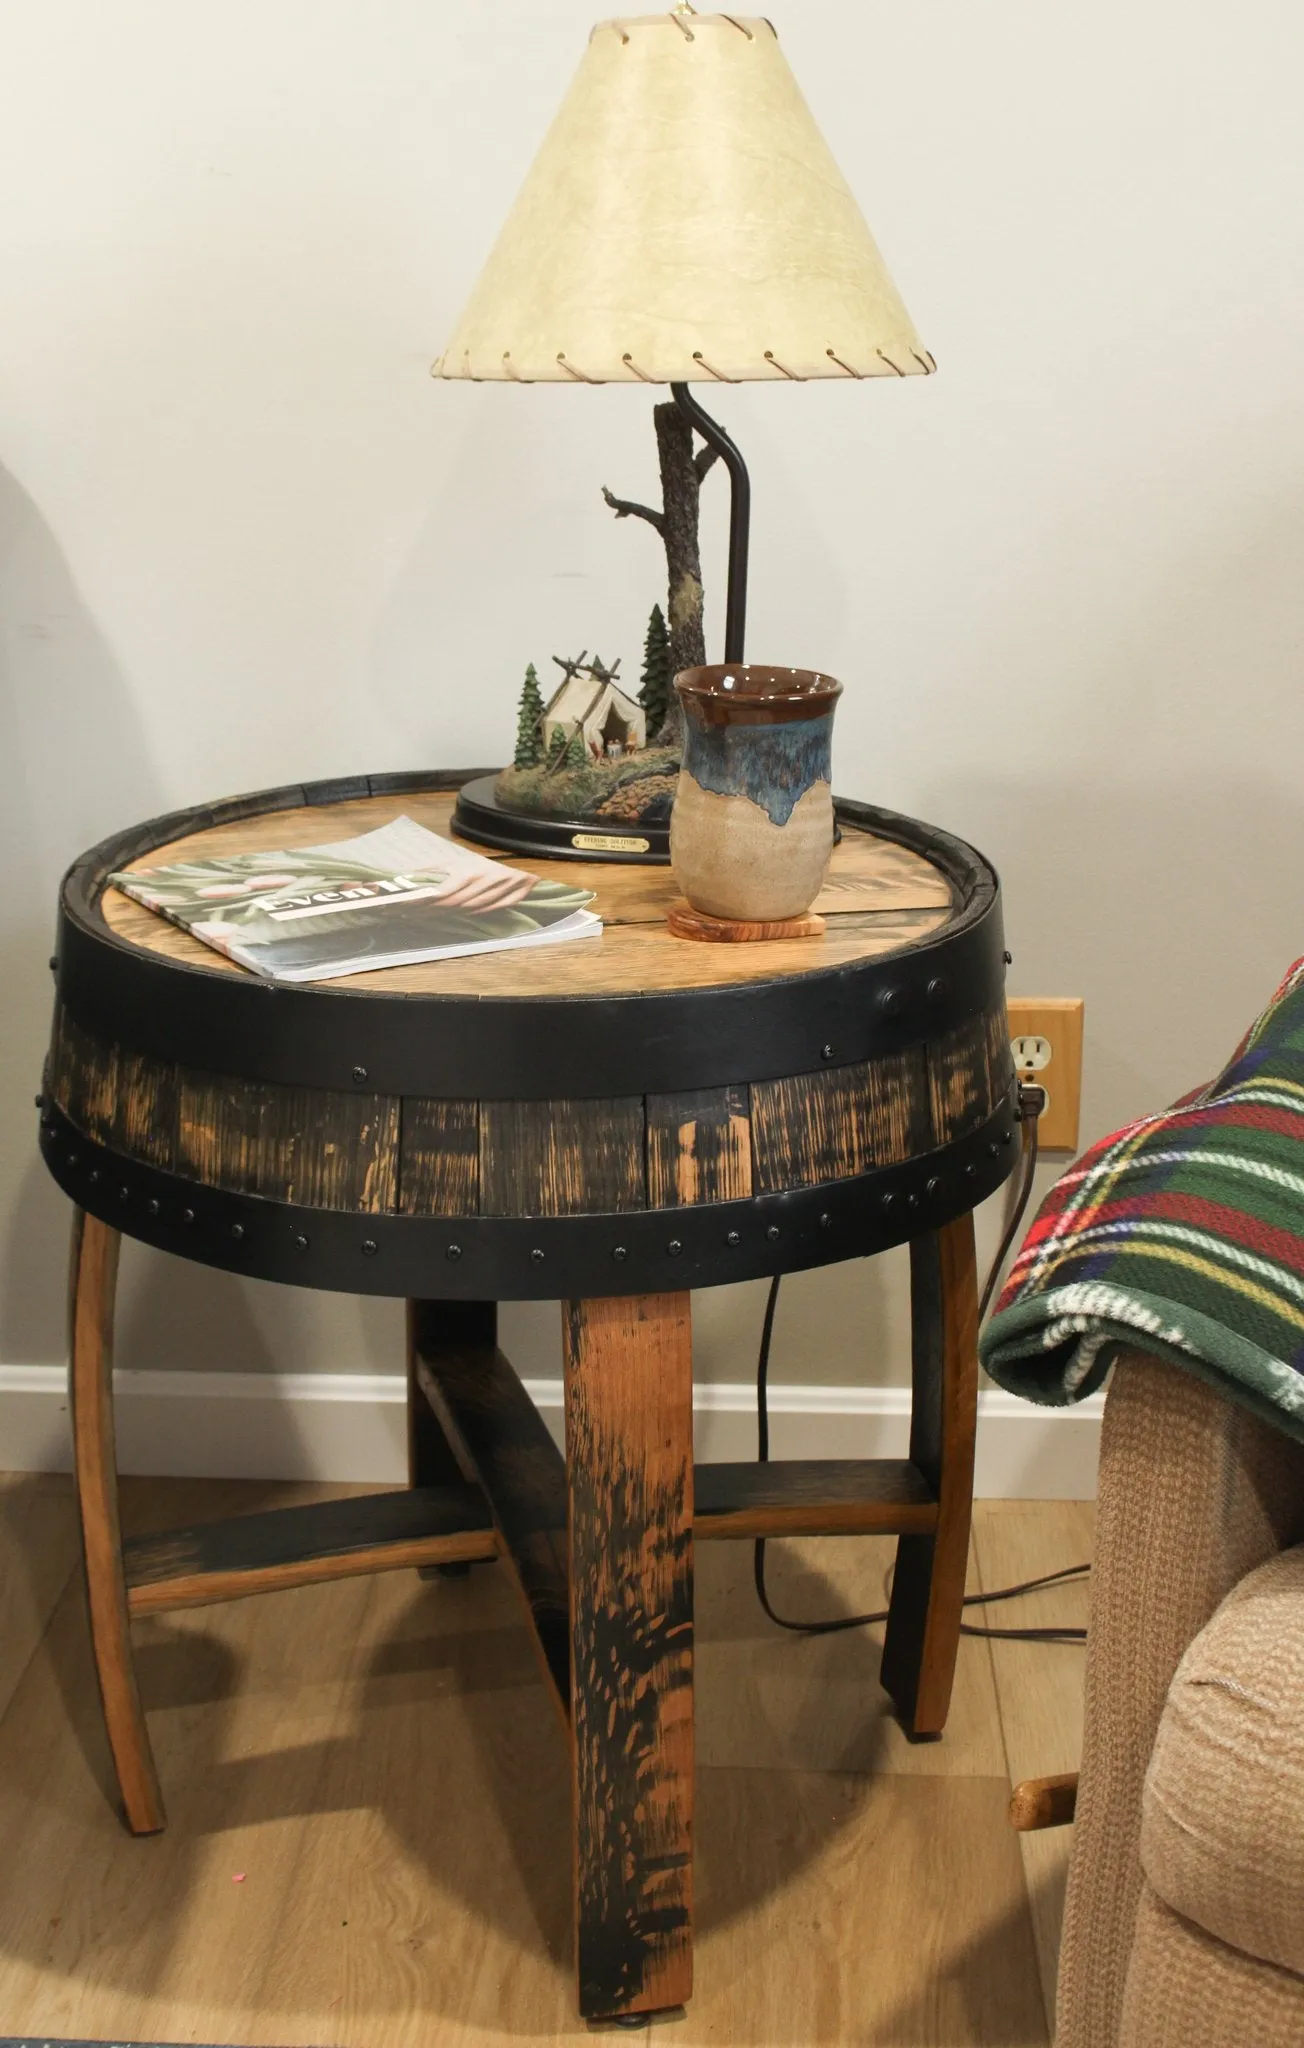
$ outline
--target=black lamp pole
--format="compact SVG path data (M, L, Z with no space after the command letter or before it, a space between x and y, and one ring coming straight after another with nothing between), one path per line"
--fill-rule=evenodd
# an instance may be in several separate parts
M739 449L719 424L700 406L686 383L672 383L671 390L675 404L710 447L714 449L728 467L731 483L731 514L727 586L727 602L724 659L728 663L744 662L751 498L749 474Z

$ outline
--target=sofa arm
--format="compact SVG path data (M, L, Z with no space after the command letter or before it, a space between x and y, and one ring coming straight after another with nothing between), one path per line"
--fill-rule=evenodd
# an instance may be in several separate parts
M1136 1351L1120 1355L1107 1398L1102 1436L1097 1535L1086 1678L1084 1749L1061 1947L1056 2048L1116 2048L1141 1880L1139 1849L1142 1788L1168 1688L1185 1649L1235 1583L1268 1557L1304 1536L1304 1445L1282 1435L1193 1376Z

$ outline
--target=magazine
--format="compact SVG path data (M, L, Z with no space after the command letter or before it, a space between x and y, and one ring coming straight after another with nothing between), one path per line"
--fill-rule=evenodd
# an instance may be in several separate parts
M119 889L253 972L278 981L303 982L475 953L600 936L602 920L588 908L593 892L564 883L544 881L439 836L404 815L351 840L292 850L254 851L115 873L109 878Z

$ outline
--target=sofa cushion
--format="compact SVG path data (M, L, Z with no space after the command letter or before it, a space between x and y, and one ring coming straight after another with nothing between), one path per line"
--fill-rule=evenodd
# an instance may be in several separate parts
M1172 1681L1147 1775L1142 1804L1141 1861L1150 1885L1167 1905L1224 1942L1264 1961L1304 1974L1304 1545L1282 1553L1241 1580L1189 1646Z

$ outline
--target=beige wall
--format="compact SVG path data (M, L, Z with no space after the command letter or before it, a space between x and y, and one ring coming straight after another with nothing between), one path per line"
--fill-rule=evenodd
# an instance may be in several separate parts
M174 0L31 0L6 9L0 67L0 1042L0 1366L60 1358L66 1207L36 1162L33 1107L48 1011L51 908L60 866L107 829L171 805L305 775L502 757L523 664L585 643L634 667L660 567L652 535L609 518L598 487L655 488L648 400L629 390L453 388L425 375L583 47L592 0L229 0L218 10ZM1192 1084L1214 1065L1304 939L1304 247L1298 82L1304 26L1286 0L1104 0L1086 11L1008 0L868 8L857 0L787 0L776 22L807 95L868 215L941 375L896 386L729 390L717 409L750 454L757 497L752 652L841 675L837 779L846 791L933 818L975 839L1003 870L1016 990L1088 996L1086 1128L1094 1134ZM393 1368L399 1323L392 1305L286 1294L138 1254L127 1259L123 1362ZM777 1377L899 1376L900 1260L793 1281L780 1331ZM756 1288L702 1300L702 1371L743 1377L760 1317ZM538 1372L554 1357L552 1313L529 1308L508 1317L518 1355ZM723 483L706 513L718 568Z

